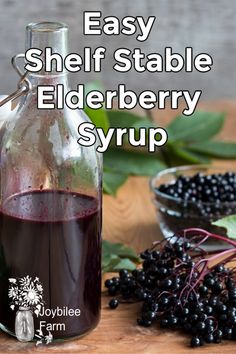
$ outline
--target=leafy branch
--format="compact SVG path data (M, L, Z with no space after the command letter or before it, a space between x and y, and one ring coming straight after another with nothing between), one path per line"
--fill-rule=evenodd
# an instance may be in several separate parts
M131 271L135 269L136 268L136 264L140 262L140 260L138 256L133 249L130 248L120 243L113 243L106 240L103 240L102 255L102 269L103 273L108 272L116 272L122 269L126 269Z
M200 111L196 111L191 117L181 116L177 116L166 128L169 137L168 142L155 153L149 153L146 149L132 148L126 141L123 147L116 147L111 145L104 154L104 192L113 195L115 195L119 187L125 182L129 175L146 176L150 176L167 167L189 164L195 164L210 163L212 158L227 159L232 159L236 158L236 143L232 142L215 140L215 136L222 130L225 120L225 115L221 113L217 113ZM137 137L139 127L149 128L155 126L148 113L144 118L128 111L120 111L116 110L106 111L105 109L93 110L87 107L85 111L96 126L103 128L105 132L111 127L118 128L127 128L134 127L137 131ZM95 88L91 85L89 85L88 91ZM96 83L96 89L99 85Z
M227 229L226 230L227 236L232 239L236 239L236 215L230 215L214 222L212 222L213 225Z

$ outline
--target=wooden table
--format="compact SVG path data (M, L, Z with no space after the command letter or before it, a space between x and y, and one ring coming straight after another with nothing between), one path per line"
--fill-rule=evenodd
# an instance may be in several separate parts
M34 343L21 343L1 332L0 339L0 353L44 353L119 354L188 354L193 352L188 345L190 339L178 332L166 331L156 328L141 328L136 325L136 319L138 311L138 305L120 305L116 311L109 310L107 306L108 299L104 293L102 301L102 316L100 324L94 331L84 338L53 345L35 347ZM154 208L152 204L147 178L131 177L119 191L116 198L109 196L104 196L104 205L103 234L104 238L117 242L122 242L133 247L139 251L149 246L151 242L161 237ZM235 140L236 104L231 101L222 101L199 105L199 108L207 109L213 111L222 111L227 113L227 121L221 138ZM226 342L222 344L215 344L194 349L193 353L223 354L231 354L236 353L236 342ZM169 110L154 112L153 117L160 126L164 126L178 112ZM236 162L223 161L219 162L236 170Z

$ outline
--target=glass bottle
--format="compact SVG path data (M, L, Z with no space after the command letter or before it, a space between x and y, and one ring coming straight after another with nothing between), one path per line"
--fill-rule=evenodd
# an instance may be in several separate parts
M1 138L0 161L1 165L0 178L1 207L0 222L0 325L2 329L14 335L16 313L19 308L26 307L33 313L36 338L43 339L49 335L56 339L62 339L82 335L96 327L100 317L101 285L101 219L102 173L101 158L97 152L95 146L87 147L80 146L77 142L79 124L89 120L83 111L70 109L66 106L60 110L37 109L37 86L64 84L64 95L69 91L67 73L49 72L42 71L36 74L28 73L28 79L33 87L20 103L14 118L4 124L0 132ZM68 29L65 24L44 22L28 25L26 31L26 49L52 47L54 53L59 53L64 59L67 54Z

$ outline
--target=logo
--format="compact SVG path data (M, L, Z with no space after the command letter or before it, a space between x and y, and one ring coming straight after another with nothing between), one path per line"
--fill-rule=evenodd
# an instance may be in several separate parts
M43 343L48 344L52 342L53 338L51 332L47 328L47 335L44 334L41 328L37 330L38 334L35 333L34 324L34 316L39 316L40 312L44 305L43 296L43 287L37 276L34 279L27 275L26 277L18 278L10 278L9 281L10 284L9 287L8 295L11 301L10 303L10 307L13 311L17 309L15 321L15 333L18 340L23 342L27 342L37 338L36 346Z

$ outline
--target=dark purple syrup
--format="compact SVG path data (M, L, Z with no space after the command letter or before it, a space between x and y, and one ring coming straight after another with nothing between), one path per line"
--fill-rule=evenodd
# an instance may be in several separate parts
M65 323L65 329L59 329L52 332L54 338L64 338L83 334L95 327L99 321L100 313L101 283L101 244L100 233L101 223L100 212L97 199L84 195L70 192L46 190L42 191L38 190L15 195L9 198L4 202L0 216L0 322L14 333L14 326L16 311L10 310L8 295L9 278L24 277L28 275L32 277L38 277L44 289L45 308L54 309L58 308L80 309L80 316L62 316L54 318L39 316L34 316L35 329L39 328L40 321L44 320L51 323Z

